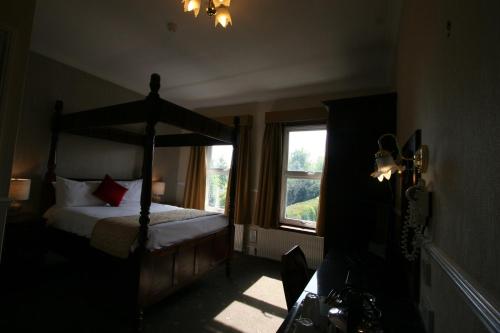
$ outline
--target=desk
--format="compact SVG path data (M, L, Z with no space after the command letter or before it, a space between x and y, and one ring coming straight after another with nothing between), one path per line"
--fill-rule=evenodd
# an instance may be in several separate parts
M360 256L350 256L334 252L329 252L304 289L277 332L279 333L292 332L291 327L300 307L302 301L309 292L326 297L332 289L339 291L345 287L345 279L349 270L351 284L359 288L365 289L377 297L377 306L381 309L383 314L381 322L385 333L399 332L412 333L425 333L419 316L414 306L404 294L397 289L391 280L388 268L383 260L372 255Z

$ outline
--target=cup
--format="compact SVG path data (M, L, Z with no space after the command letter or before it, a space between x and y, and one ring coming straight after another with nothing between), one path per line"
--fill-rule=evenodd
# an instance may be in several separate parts
M310 319L313 323L315 325L319 325L320 323L320 297L316 294L312 293L308 293L305 298L304 300L301 318L306 318Z

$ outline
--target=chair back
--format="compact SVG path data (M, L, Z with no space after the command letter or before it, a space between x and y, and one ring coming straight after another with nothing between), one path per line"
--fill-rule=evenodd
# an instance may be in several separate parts
M305 256L303 252L297 244L288 251L282 255L281 266L281 275L286 301L288 310L290 310L293 306L309 281L310 276Z

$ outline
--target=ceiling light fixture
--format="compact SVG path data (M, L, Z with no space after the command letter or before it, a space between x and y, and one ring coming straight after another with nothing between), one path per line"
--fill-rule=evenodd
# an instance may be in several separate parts
M226 28L228 24L232 24L229 8L231 0L207 0L206 12L208 16L215 16L215 25L216 27L219 23L222 27ZM201 6L202 0L182 0L184 8L184 12L193 12L196 18L198 16Z

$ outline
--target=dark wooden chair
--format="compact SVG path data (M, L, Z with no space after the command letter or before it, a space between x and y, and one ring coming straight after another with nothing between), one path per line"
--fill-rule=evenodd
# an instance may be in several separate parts
M290 310L304 289L310 279L310 275L305 256L299 246L296 245L282 255L281 275L286 301L288 310Z

